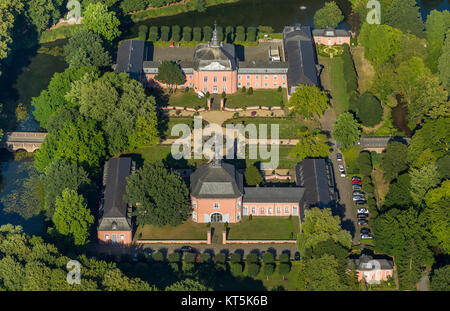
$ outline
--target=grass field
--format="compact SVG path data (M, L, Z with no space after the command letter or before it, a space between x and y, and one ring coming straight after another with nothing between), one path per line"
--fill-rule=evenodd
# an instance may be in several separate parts
M237 93L228 95L226 97L225 106L231 108L236 108L252 106L283 106L284 97L283 96L283 92L279 92L276 90L254 90L252 96L246 93L242 93L239 89Z
M358 77L358 85L360 94L362 94L370 88L375 71L370 62L364 58L364 49L361 45L357 47L352 48L352 54L354 62Z
M188 220L179 225L174 227L166 225L167 226L160 227L149 225L141 226L138 228L135 236L139 239L151 239L155 240L164 239L162 240L171 239L175 240L180 239L191 239L195 240L206 239L206 233L208 229L205 224L196 223L190 220Z
M359 167L357 162L358 154L358 150L361 148L357 146L352 146L352 147L345 149L342 150L343 155L347 169L347 174L358 174L359 172Z
M255 124L259 130L259 124L267 124L268 129L267 134L270 138L271 132L271 124L279 124L279 138L291 138L293 139L298 138L298 130L301 128L306 126L311 131L316 128L320 128L320 124L316 121L297 118L288 119L286 118L263 118L256 117L252 118L241 118L231 119L225 122L224 125L229 124L243 124L244 126L248 124Z
M162 133L162 137L171 138L177 138L181 137L180 135L172 136L171 133L173 127L178 124L184 124L188 125L191 130L193 129L194 125L194 118L192 117L171 117L167 120L166 120L160 124ZM207 125L207 121L203 119L203 127Z
M338 116L342 113L348 110L349 106L349 99L347 93L343 71L343 60L340 58L332 58L329 63L330 67L330 72L329 70L331 85L331 96L332 94L334 108L336 112L336 116Z
M180 106L184 107L197 108L206 107L207 102L205 98L201 99L199 99L195 92L193 90L189 90L187 93L182 90L176 90L178 91L174 93L169 96L168 105L171 106Z
M268 239L296 239L297 235L299 232L299 217L267 217L261 216L259 217L252 217L251 221L248 216L243 218L241 222L233 224L229 224L229 228L228 239L232 240L235 239L259 239L263 240Z
M294 291L299 290L298 281L298 277L300 272L300 268L299 261L291 261L291 270L288 275L284 279L279 273L279 262L278 262L274 273L268 278L264 276L263 269L263 265L261 265L260 271L258 275L251 278L261 281L267 290L277 290L282 289L290 291ZM248 275L248 265L246 265L243 273L244 277Z

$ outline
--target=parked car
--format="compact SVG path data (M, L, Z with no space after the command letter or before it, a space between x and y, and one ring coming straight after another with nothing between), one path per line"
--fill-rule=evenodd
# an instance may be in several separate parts
M352 189L355 190L362 190L362 186L358 184L352 184Z
M357 211L359 213L363 213L368 214L369 212L367 208L358 208Z
M361 226L366 226L368 225L368 221L365 219L359 219L358 221L358 225Z
M371 239L374 237L370 234L361 234L360 237L361 235L361 239Z
M366 201L364 200L359 200L355 201L356 205L366 205Z
M368 216L368 214L362 213L358 213L357 216L357 218L362 219L369 217Z
M193 248L190 246L183 246L182 248L181 246L181 251L184 252L191 252Z
M352 185L358 184L356 185L362 185L362 181L358 180L352 180Z
M300 259L300 253L298 252L297 251L294 255L294 259L295 261L299 261Z
M338 164L338 168L340 172L346 171L345 170L344 165L340 164Z
M364 192L358 190L354 190L353 192L353 196L357 195L364 196L365 195Z
M365 227L363 228L361 228L360 231L361 234L370 234L370 229Z
M345 171L341 171L340 174L341 177L346 177Z
M353 195L353 201L358 201L363 200L366 198L362 195Z
M196 254L195 259L196 262L199 262L200 258L200 254Z
M343 160L342 154L341 153L337 153L336 156L338 162L339 160L339 162Z
M352 176L352 180L351 178L352 182L353 180L357 180L361 181L362 179L360 177L356 176Z

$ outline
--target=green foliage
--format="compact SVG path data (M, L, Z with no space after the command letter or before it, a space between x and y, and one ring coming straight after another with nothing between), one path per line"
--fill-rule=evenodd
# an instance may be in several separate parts
M324 112L328 107L328 96L327 92L320 90L317 86L299 85L295 90L291 97L289 101L288 106L294 114L304 116L302 117L310 119L315 118L320 118Z
M195 263L195 254L193 253L187 252L189 253L185 253L184 256L183 261L186 263L191 264Z
M339 291L347 289L341 280L339 270L339 265L336 259L331 255L324 255L319 258L313 258L306 261L301 261L300 270L298 281L299 287L300 290L319 291Z
M438 171L440 175L441 179L450 179L450 155L445 155L447 156L444 156L437 161Z
M364 175L369 176L370 176L372 171L372 167L371 156L369 152L365 151L361 152L360 152L358 156L358 162L360 172Z
M249 87L247 91L248 96L249 95L252 95L253 93L253 88L251 87Z
M168 26L161 26L161 41L169 41L170 37L170 27Z
M246 260L247 264L252 263L258 263L259 261L258 254L256 253L248 253L246 257Z
M263 257L263 261L265 265L274 263L275 261L275 257L273 253L268 251L264 253Z
M111 61L109 53L103 49L103 41L100 36L86 29L83 29L76 33L69 39L68 44L63 47L66 55L66 62L72 67L93 66L97 67L108 66Z
M158 41L159 39L159 27L155 26L151 26L149 31L148 40L154 42Z
M242 275L243 269L243 265L240 263L232 263L231 266L231 272L233 276L238 276Z
M379 100L375 96L368 92L366 92L358 98L356 106L358 118L359 118L364 126L371 127L381 122L383 113L383 110Z
M246 184L250 186L254 186L258 185L263 182L263 179L258 169L254 164L255 163L248 163L245 170L245 174L244 175Z
M316 245L320 242L330 239L349 249L351 245L351 237L349 232L342 229L340 220L338 216L332 216L330 209L325 209L313 208L305 211L305 218L302 227L303 233L298 235L297 242L298 249L303 253L307 249Z
M158 73L155 77L155 79L164 83L168 84L171 89L174 85L180 85L184 83L185 77L180 67L175 63L168 61L163 61L159 67L158 68Z
M425 195L429 189L433 188L439 184L440 180L439 174L437 170L437 164L432 162L420 168L411 168L409 173L411 178L411 195L415 203L419 205L423 202Z
M332 132L332 136L340 143L342 144L344 148L349 147L354 144L359 140L360 133L359 124L354 118L352 114L348 112L340 114L335 124Z
M248 27L247 30L247 38L246 38L248 42L255 42L257 38L257 28L255 27Z
M245 28L242 26L237 26L236 29L236 40L239 42L244 42L246 38Z
M390 142L387 146L382 158L381 167L383 171L384 179L389 182L396 178L401 172L405 171L408 167L407 159L408 149L406 145L400 142Z
M416 5L416 1L412 0L393 0L391 5L386 13L385 19L385 23L391 27L399 29L405 33L411 33L417 36L422 36L424 27L419 9Z
M18 0L2 0L2 6L0 6L0 19L2 22L0 30L0 77L2 73L1 61L7 57L9 52L11 48L10 46L13 41L13 30L15 23L16 18L22 13L24 6L23 2Z
M409 174L406 173L401 175L390 185L389 190L385 198L384 204L384 208L392 208L405 209L413 205L412 197L410 191L410 179Z
M364 48L364 56L376 67L385 62L389 62L393 61L394 57L400 50L400 46L403 34L399 29L393 28L387 25L372 24L364 23L362 26L359 39L361 44Z
M163 262L164 260L164 254L158 251L156 251L152 253L152 260L158 262Z
M204 253L200 254L199 262L202 263L210 263L211 261L211 255L208 253Z
M275 264L273 263L265 263L263 267L263 272L265 276L266 276L268 280L270 276L274 273L275 269Z
M340 22L344 20L344 16L341 11L337 4L333 1L329 2L326 2L324 6L321 9L317 10L314 16L314 24L315 28L325 28L329 27L336 28Z
M294 148L290 151L290 156L295 157L296 160L301 161L306 158L311 157L327 157L330 153L330 148L328 144L328 140L325 134L317 133L319 134L310 134L308 130L302 131L298 129L299 141Z
M357 92L358 87L356 70L350 50L350 48L347 44L343 44L343 52L341 57L343 61L343 73L346 84L347 93L349 94L353 94Z
M231 256L230 260L232 264L238 263L242 262L242 255L239 253L233 253Z
M184 26L186 27L183 27L183 40L189 42L192 40L192 28L188 26Z
M181 258L180 253L176 252L175 252L168 254L168 256L167 257L169 262L173 263L177 263L181 261Z
M432 292L433 291L449 291L450 289L450 265L445 266L438 269L434 269L431 278L431 283L430 283Z
M203 34L204 40L208 42L211 41L213 29L209 26L204 26L203 29Z
M180 224L189 217L191 210L189 202L189 193L186 185L177 173L170 172L160 163L145 163L143 167L139 169L133 174L127 177L127 183L125 200L130 204L136 205L135 213L137 225L143 225L147 224L161 226L168 225L175 226Z
M120 6L122 10L124 13L128 13L137 11L144 10L147 6L149 2L148 0L122 0L120 4Z
M288 263L283 262L285 263L279 263L279 274L283 276L284 279L290 272L291 270L291 265Z
M38 34L48 27L57 23L61 15L62 0L35 0L33 1L28 1L27 6L27 16L32 24L36 27Z
M279 255L279 261L283 263L289 263L290 261L289 254L287 253L283 253Z
M389 95L391 95L394 91L394 84L396 79L394 70L395 66L391 63L383 63L375 68L375 74L373 78L371 88L370 87L371 92L375 94L382 100L386 102Z
M186 279L182 281L179 281L171 285L166 287L165 291L190 291L188 292L195 291L210 291L211 289L205 286L197 281L190 279Z
M82 67L78 68L72 67L61 73L55 73L50 82L46 90L42 91L39 97L32 98L32 104L35 108L33 114L35 118L43 128L47 128L48 124L47 123L51 115L58 111L61 108L68 108L73 107L73 104L66 100L65 96L70 90L73 82L80 80L88 73L95 75L99 74L98 68L92 67Z
M442 54L439 59L438 62L438 66L439 76L440 80L446 88L448 91L450 88L450 66L447 65L450 63L450 31L447 31L446 37L443 48L442 49Z
M194 27L193 30L193 40L196 41L201 41L202 39L202 29L199 27Z
M171 39L176 42L179 42L181 39L181 29L179 25L173 25L171 29L172 36Z
M260 269L260 265L256 263L251 263L247 265L247 272L250 277L256 277L259 273Z
M78 195L76 191L67 188L62 191L61 196L56 196L55 211L52 218L54 224L57 231L62 234L72 236L74 240L75 245L83 245L87 244L89 235L90 227L94 223L94 218L91 214L84 199L81 195Z
M428 221L428 225L432 234L436 237L440 248L445 252L448 253L450 249L450 239L448 232L450 225L450 208L449 210L450 202L450 181L446 180L440 185L442 186L429 190L425 197L425 203L426 205L424 213Z
M215 258L215 263L224 264L225 264L226 260L226 255L223 253L218 253L217 255L216 253L214 260Z
M104 4L99 2L90 4L86 7L83 13L83 23L87 29L91 30L95 33L99 34L107 40L112 41L121 35L119 28L120 22L117 18L115 12L109 12L108 7Z

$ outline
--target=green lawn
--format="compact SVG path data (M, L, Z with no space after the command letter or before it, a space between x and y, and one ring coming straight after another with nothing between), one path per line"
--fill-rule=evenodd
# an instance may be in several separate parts
M232 240L235 239L263 239L261 240L270 239L295 239L299 231L299 218L294 216L289 219L289 217L278 217L254 216L251 220L247 217L243 217L241 222L233 224L229 224L229 228L228 239Z
M144 239L155 240L164 239L162 240L171 239L191 239L196 240L205 239L206 241L207 233L206 235L208 229L205 224L196 223L190 220L188 220L179 225L174 227L168 225L161 227L151 225L147 225L138 227L136 234L137 239Z
M206 107L207 100L205 98L201 99L199 99L197 95L193 90L189 90L187 93L182 90L176 90L178 91L174 93L169 96L168 105L171 106L179 106L193 108L199 108Z
M333 105L337 116L344 112L348 110L349 106L349 100L348 96L344 77L343 72L343 62L342 58L338 57L337 58L329 59L328 62L330 79L331 89L330 88L332 99Z
M298 278L300 270L299 261L291 261L291 270L288 275L284 279L279 273L279 262L276 262L276 268L274 273L268 278L264 276L263 269L263 265L261 265L260 271L258 275L251 278L261 281L267 290L278 289L283 288L284 290L293 291L299 290L298 282ZM248 265L245 265L243 275L248 277Z
M243 124L244 126L250 124L255 124L259 131L259 124L267 124L267 134L269 138L271 135L271 124L279 124L279 138L289 138L293 139L298 138L298 130L303 127L307 127L311 131L316 128L320 128L320 124L316 121L297 118L287 119L289 118L273 118L250 117L246 118L239 118L231 119L225 122L224 125L229 124Z
M172 137L171 132L173 127L178 124L184 124L188 125L191 130L193 129L194 125L194 118L192 117L170 117L169 119L164 122L161 122L164 124L159 125L162 127L163 137L172 138L180 138L181 136L177 135ZM207 125L207 121L203 119L203 127Z
M293 169L298 162L297 160L289 155L294 146L279 146L279 160L278 169ZM269 160L262 160L260 157L259 147L257 154L257 159L249 159L249 146L247 146L246 151L246 160L234 159L236 160L228 160L229 162L234 164L238 169L244 169L246 164L249 165L254 164L257 162L269 162ZM268 148L270 153L271 148Z
M240 89L235 94L231 94L226 96L225 106L229 108L236 108L254 106L278 106L282 107L284 99L283 92L279 92L276 90L254 90L252 95L248 95L247 93L242 93Z
M357 162L358 154L360 147L356 146L352 146L352 147L345 149L342 150L343 155L345 163L347 167L347 174L358 174L359 172L359 167Z

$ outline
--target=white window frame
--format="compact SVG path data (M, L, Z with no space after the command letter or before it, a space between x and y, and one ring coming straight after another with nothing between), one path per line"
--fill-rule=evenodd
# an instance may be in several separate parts
M226 92L227 90L226 86L223 86L222 89L223 92Z
M250 75L248 75L246 76L247 80L250 80Z
M268 208L268 215L272 215L272 208Z
M285 214L289 214L290 212L289 207L285 207L284 212Z
M194 211L192 214L192 218L195 222L197 219L197 212Z
M192 203L193 208L196 209L197 207L197 203L198 202L194 201Z
M213 208L216 210L220 209L220 203L218 202L214 202L213 204Z
M265 211L264 208L265 207L262 207L260 208L260 212L263 216Z
M125 235L124 234L120 234L120 240L123 241L124 241L125 237Z
M110 235L109 234L105 234L105 240L109 240L110 239Z
M251 207L251 212L252 216L254 214L256 214L256 208L254 207L252 209Z
M242 76L240 74L239 76L238 74L238 78L240 81Z
M264 76L265 80L268 80L268 75L266 75Z
M204 76L204 82L208 82L208 77L206 76Z
M238 85L239 89L241 86L241 82L239 82Z
M223 76L222 78L222 82L226 82L227 81L226 76Z
M214 76L213 78L213 82L217 82L217 76Z

